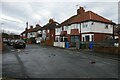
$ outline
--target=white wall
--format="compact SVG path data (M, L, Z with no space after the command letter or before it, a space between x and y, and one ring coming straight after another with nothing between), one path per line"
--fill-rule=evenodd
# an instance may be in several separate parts
M67 31L67 34L70 34L72 28L73 29L78 29L80 34L80 24L72 24L68 26L64 26L64 31Z
M52 46L59 47L65 48L65 42L54 42L54 45Z
M27 38L36 37L37 33L35 32L30 32L29 34L28 32Z
M66 30L68 35L69 33L70 35L71 29L78 29L79 31L80 34L80 25L81 27L81 33L93 32L100 33L108 33L112 34L113 32L113 25L109 24L108 25L108 29L105 29L106 25L105 23L96 22L90 21L88 22L79 23L75 24L72 24L68 26L64 26L63 28L65 32ZM55 30L55 34L58 35L60 35L60 33L62 30L62 28L59 28L59 30L60 29L58 33L57 30L58 28L57 27ZM93 26L92 24L93 22Z
M112 35L113 31L113 25L108 24L108 29L105 29L106 25L105 23L96 22L88 21L90 22L81 23L81 33L89 32L93 32L104 33L111 33ZM87 27L83 27L83 25L84 25L87 24ZM93 22L93 26L92 24Z
M46 37L46 30L43 30L42 33L42 38L45 39Z
M60 34L62 30L61 28L55 28L55 35L60 35Z

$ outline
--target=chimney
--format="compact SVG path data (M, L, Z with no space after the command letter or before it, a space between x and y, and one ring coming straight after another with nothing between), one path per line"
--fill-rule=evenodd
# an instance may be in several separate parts
M36 27L42 27L38 24L36 24Z
M77 15L81 14L85 12L85 9L83 7L79 7L79 9L77 9Z
M29 30L28 29L28 22L26 22L26 26L25 31Z
M49 19L49 23L53 23L55 21L53 19Z
M31 24L30 29L33 29L33 26Z
M28 28L28 22L26 22L26 28Z
M27 29L29 28L25 28L25 31L29 30Z

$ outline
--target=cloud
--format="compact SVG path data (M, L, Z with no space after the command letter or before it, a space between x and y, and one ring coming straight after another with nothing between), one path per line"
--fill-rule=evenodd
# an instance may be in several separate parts
M6 26L5 28L8 30L13 31L19 33L23 31L27 25L24 23L29 22L29 25L31 25L35 26L36 23L38 23L42 26L48 23L49 19L52 18L56 20L56 21L60 23L72 16L77 14L77 7L76 5L82 6L86 7L86 11L89 10L90 10L102 16L111 20L112 20L117 23L118 21L117 17L118 11L118 3L116 2L112 3L114 2L80 2L76 1L72 2L62 2L62 0L58 0L54 2L45 2L39 1L41 2L33 1L19 1L17 0L13 2L7 1L8 2L4 1L0 5L2 5L2 11L0 11L4 17L5 18L12 21L8 21L2 20L2 22L4 22ZM13 21L17 21L15 22L11 22Z

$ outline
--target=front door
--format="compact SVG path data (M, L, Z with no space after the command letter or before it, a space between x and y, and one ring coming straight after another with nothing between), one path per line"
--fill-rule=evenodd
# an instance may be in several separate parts
M71 36L70 38L71 42L70 40L71 44L72 47L76 47L76 42L79 42L80 40L79 36Z

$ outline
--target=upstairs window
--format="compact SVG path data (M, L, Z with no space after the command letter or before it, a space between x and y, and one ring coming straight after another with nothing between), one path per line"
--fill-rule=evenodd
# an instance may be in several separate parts
M83 24L83 28L86 28L88 25L87 24Z
M62 27L62 30L64 30L64 27Z
M59 29L57 27L57 32L59 32Z
M105 29L108 29L108 24L106 24L105 27Z
M64 26L64 30L67 30L68 28L68 26Z

